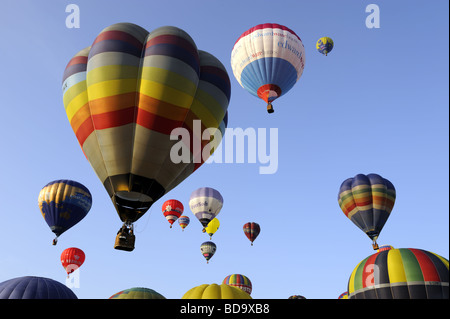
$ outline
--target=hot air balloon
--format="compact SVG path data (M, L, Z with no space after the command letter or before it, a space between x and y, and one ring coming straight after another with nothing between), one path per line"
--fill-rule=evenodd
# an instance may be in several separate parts
M56 245L59 236L82 220L88 213L92 205L92 197L88 189L80 183L70 180L56 180L49 183L41 189L38 198L38 203L41 213L51 230L57 236L53 241L53 245Z
M251 242L252 247L253 245L253 241L256 239L260 232L260 225L254 222L249 222L245 224L244 223L243 229L246 236Z
M376 241L392 210L395 202L396 194L395 188L391 182L377 174L369 174L367 175L359 174L352 178L346 179L341 185L338 196L338 202L340 207L346 216L368 236L373 242L373 250L379 249Z
M123 224L116 238L115 248L132 252L134 247L133 223L143 216L156 201L180 183L201 166L213 150L203 152L210 142L202 139L201 129L217 130L223 124L229 101L231 88L228 75L222 63L210 53L198 50L194 41L185 31L171 26L161 27L150 32L137 25L129 23L118 23L105 28L96 38L91 46L82 50L69 61L63 76L63 97L65 109L71 126L85 155L108 193ZM183 151L187 150L188 155L179 160L174 158L180 145L184 145ZM185 134L171 133L176 129L187 133L189 141L183 140Z
M327 56L328 53L333 49L334 45L334 43L332 39L328 37L322 37L317 41L316 46L317 50L321 53Z
M204 284L194 287L190 289L183 295L181 299L252 299L249 294L235 287L229 285L223 284L220 285L212 283L214 284Z
M434 253L420 249L404 248L397 249L394 248L376 253L362 260L355 268L350 276L348 283L348 287L349 299L449 299L449 261L446 259Z
M305 61L305 52L303 44L300 38L295 32L283 25L271 23L266 23L252 27L241 35L235 43L231 53L231 64L234 75L241 86L253 95L263 100L267 103L267 111L273 114L273 109L272 102L289 91L299 79L303 72Z
M22 277L14 278L0 283L0 299L78 299L72 290L65 285L55 280L43 277L31 276L26 276Z
M218 215L222 208L223 204L223 198L221 194L216 190L212 188L208 187L204 187L196 190L191 194L189 204L191 210L195 216L201 223L204 228L207 227L208 223L212 220Z
M244 291L250 295L252 291L252 284L249 278L243 275L239 274L231 274L224 278L223 282L221 283L224 284L229 285L240 289Z
M218 219L217 218L213 218L204 229L206 233L210 236L210 239L212 239L213 234L219 229L220 223Z
M83 264L85 260L85 256L84 252L80 249L75 247L71 247L64 250L61 255L60 258L62 265L66 271L68 275L75 271L77 269Z
M338 299L348 299L348 292L346 292L348 291L344 292L338 296Z
M378 247L380 248L376 251L379 252L389 250L394 248L393 246L389 245L383 245Z
M136 287L134 288L126 289L115 294L108 298L111 299L166 299L164 296L152 289L140 287Z
M201 251L202 254L207 261L208 264L209 262L209 261L215 253L217 248L215 243L210 241L205 241L207 242L203 242L200 247Z
M292 295L287 298L289 299L306 299L304 296L300 295Z
M181 202L177 200L172 199L165 201L162 207L162 211L165 217L170 224L170 228L172 228L172 224L182 215L184 208Z
M182 215L184 216L180 216L180 219L179 217L178 222L182 229L183 232L184 230L187 226L188 226L190 222L190 218L188 216Z

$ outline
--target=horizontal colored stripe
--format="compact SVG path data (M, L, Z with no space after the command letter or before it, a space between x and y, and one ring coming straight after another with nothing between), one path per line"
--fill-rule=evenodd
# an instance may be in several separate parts
M142 48L135 47L135 46L127 42L122 41L118 40L103 40L105 41L98 42L91 47L89 54L89 58L101 53L106 52L120 52L129 54L138 57L142 57Z
M199 64L198 55L192 55L192 53L176 45L172 44L164 43L148 46L145 51L145 56L160 55L176 58L184 62L190 66L194 70L199 74Z
M77 56L72 59L69 63L65 69L63 74L63 78L62 82L63 82L70 76L77 73L86 71L87 65L87 57L85 56Z
M242 38L256 31L262 30L265 29L280 29L284 31L287 31L298 38L301 41L300 37L292 30L285 26L279 24L273 23L263 23L265 24L260 24L253 27L246 31L236 40L235 45Z
M104 31L99 34L94 41L93 45L95 45L102 41L109 40L116 40L120 41L125 42L135 47L141 51L143 47L143 43L129 33L123 31L117 30L107 30L109 31Z
M152 46L160 44L170 44L175 45L190 53L193 57L198 56L198 52L196 47L189 41L181 37L175 35L165 34L167 35L162 35L149 39L148 40L146 44L146 49Z

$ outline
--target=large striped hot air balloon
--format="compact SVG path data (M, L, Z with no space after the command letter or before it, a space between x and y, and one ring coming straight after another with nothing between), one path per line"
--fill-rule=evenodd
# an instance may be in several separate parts
M372 240L374 250L379 249L376 241L392 210L395 202L396 194L396 190L391 182L377 174L359 174L354 177L346 179L341 185L339 190L338 199L339 206L346 216Z
M134 223L161 197L176 186L202 165L213 150L203 151L206 147L210 147L208 140L202 140L202 132L207 129L213 132L224 129L231 88L226 69L219 60L209 53L198 50L194 41L185 31L171 26L161 27L149 32L137 25L129 23L118 23L105 28L95 39L92 45L80 51L69 61L63 76L63 100L68 119L85 155L110 196L120 218L124 224L117 237L128 241L117 244L116 248L130 251L134 249L134 237L127 237ZM183 129L189 133L189 140L178 141L180 134L171 132L175 129ZM180 144L189 155L181 160L172 157L181 149Z
M198 189L193 192L190 197L189 204L191 211L200 222L204 228L207 227L208 223L216 217L220 212L223 206L223 198L219 191L209 187L203 187Z
M402 248L398 249L392 248L388 250L381 251L370 256L361 261L354 269L349 279L348 286L349 299L449 299L449 261L441 256L425 250L408 248Z
M235 43L231 53L231 64L234 75L241 86L253 95L263 100L267 103L267 111L272 114L273 111L272 102L289 91L299 79L303 72L305 61L305 52L303 44L300 38L295 32L283 25L272 23L265 23L253 27L243 33Z
M92 204L92 196L88 189L80 183L72 180L66 180L56 180L49 183L42 188L38 197L38 203L41 213L51 230L56 236L53 241L53 245L57 244L58 237L63 233L81 221L87 214L91 208Z

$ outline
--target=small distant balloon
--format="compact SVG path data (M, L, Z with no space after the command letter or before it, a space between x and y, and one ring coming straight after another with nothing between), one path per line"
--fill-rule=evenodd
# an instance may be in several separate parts
M334 46L334 44L333 40L329 37L323 37L319 39L316 44L317 51L327 56L328 53L331 52Z
M162 207L162 211L164 215L164 216L170 224L170 228L172 228L173 223L182 215L184 209L183 205L180 201L173 199L172 199L165 201Z
M67 275L71 274L73 272L77 269L84 263L85 259L85 253L80 249L75 247L71 247L66 249L65 249L62 253L60 257L62 265L66 271Z
M209 261L213 256L215 253L217 248L215 243L210 241L208 241L203 243L202 243L200 248L202 254L207 261L208 264L209 262Z
M251 245L253 246L253 243L254 241L258 236L260 232L260 225L254 222L248 222L243 226L243 230L247 238L251 241Z
M238 288L244 291L250 295L252 291L252 284L249 278L243 275L239 274L231 274L224 278L222 284L224 284Z
M217 230L218 230L220 225L220 221L216 218L214 218L214 219L210 221L205 229L205 231L210 237L211 240L212 238L212 237Z
M180 226L182 229L183 232L184 230L187 226L188 226L190 222L190 218L188 216L182 215L178 220L178 222Z

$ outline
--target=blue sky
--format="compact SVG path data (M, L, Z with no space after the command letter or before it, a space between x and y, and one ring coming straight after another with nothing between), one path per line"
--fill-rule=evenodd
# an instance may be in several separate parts
M348 277L358 262L373 253L370 240L344 216L337 203L338 188L344 180L357 174L377 173L390 180L397 190L397 200L378 242L400 248L422 248L449 258L449 122L448 1L287 1L220 1L214 0L166 1L46 1L2 0L0 13L1 55L0 64L1 74L0 177L2 236L11 242L1 247L0 281L27 275L48 277L64 283L66 275L58 259L63 249L74 246L84 249L86 260L80 271L80 288L72 288L79 298L107 298L121 290L137 286L152 288L168 298L179 299L189 289L204 283L220 283L229 274L240 273L249 277L253 284L252 298L285 299L296 293L311 298L336 298L347 289ZM117 22L132 22L150 31L164 25L178 26L190 34L199 48L215 55L226 67L232 83L228 128L278 128L278 169L274 175L259 175L259 163L222 163L206 164L156 203L136 224L136 249L131 253L113 250L114 238L121 223L105 190L84 156L66 117L62 101L61 80L66 64L75 53L89 45L103 28ZM268 116L265 103L242 89L232 74L230 62L231 49L239 36L250 27L267 22L279 23L295 31L304 42L306 59L302 77L288 93L274 103L275 113ZM53 235L39 212L37 200L40 189L50 181L63 178L73 179L87 186L93 195L93 206L86 218L61 236L57 246L51 246ZM213 238L218 250L208 265L200 253L200 244L209 238L188 208L189 195L196 189L205 186L216 188L224 197L224 206L218 217L222 225ZM162 202L171 198L180 199L192 221L183 233L176 224L172 230L161 212ZM367 29L365 8L372 2L380 7L380 29ZM65 7L72 2L80 7L80 28L67 28ZM241 227L250 220L261 224L261 234L251 247ZM326 58L315 50L316 41L323 36L334 38L334 49Z

